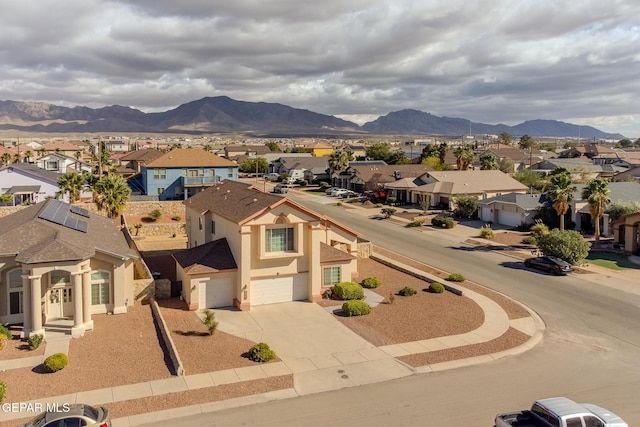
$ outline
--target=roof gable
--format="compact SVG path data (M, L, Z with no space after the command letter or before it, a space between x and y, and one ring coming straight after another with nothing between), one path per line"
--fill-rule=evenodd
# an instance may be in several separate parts
M156 168L160 167L167 168L192 167L237 167L237 165L233 162L201 149L174 149L147 163L146 166L149 168Z

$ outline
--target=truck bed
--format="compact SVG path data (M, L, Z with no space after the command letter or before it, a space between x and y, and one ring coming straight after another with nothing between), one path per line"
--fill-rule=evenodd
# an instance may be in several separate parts
M531 413L530 411L526 410L521 412L501 414L496 417L496 422L495 427L546 427L550 425L545 422L540 420Z

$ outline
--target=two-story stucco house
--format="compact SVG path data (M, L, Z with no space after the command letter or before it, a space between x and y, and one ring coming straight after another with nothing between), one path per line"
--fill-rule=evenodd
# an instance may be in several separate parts
M247 311L251 306L299 300L318 301L325 289L341 281L348 281L357 276L357 234L327 217L314 212L285 197L270 194L248 184L226 180L185 200L188 249L175 254L177 279L182 282L182 294L191 309L213 308L233 305Z
M49 200L29 207L7 216L0 218L0 322L4 324L23 324L23 335L45 334L47 322L57 319L73 319L72 336L78 336L93 328L92 314L105 313L126 313L128 304L133 304L134 298L132 285L134 277L133 259L138 256L129 247L122 232L112 220L58 200Z
M48 171L31 164L23 163L18 163L3 167L0 167L0 194L12 194L13 200L9 205L19 205L23 203L33 204L44 201L47 198L55 198L60 189L58 185L59 173ZM61 197L68 202L68 194L65 194Z
M185 199L225 179L236 180L238 175L238 166L233 162L203 150L194 148L192 149L175 149L165 153L159 157L146 163L140 167L143 187L146 195L153 196L158 196L160 200L176 200Z

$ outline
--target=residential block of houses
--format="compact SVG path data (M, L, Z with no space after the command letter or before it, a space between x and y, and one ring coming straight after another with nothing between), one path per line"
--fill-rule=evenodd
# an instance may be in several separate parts
M225 180L185 200L188 249L175 254L177 277L182 283L182 294L191 309L235 306L248 311L252 306L298 300L318 301L325 289L341 281L348 281L357 276L357 258L358 248L357 233L324 216L310 210L287 198L263 192L257 187L229 180Z

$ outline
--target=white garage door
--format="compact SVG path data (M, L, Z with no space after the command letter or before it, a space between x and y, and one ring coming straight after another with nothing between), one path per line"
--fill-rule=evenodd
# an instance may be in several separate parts
M481 207L481 220L484 222L489 222L493 221L493 213L490 207Z
M199 309L209 308L226 307L233 305L233 290L231 278L225 278L221 279L214 279L207 282L200 282L199 299Z
M255 280L251 282L250 299L251 305L261 305L309 299L308 298L307 283L308 274L297 274L299 275Z
M499 224L510 226L514 227L520 225L522 221L521 214L518 212L511 212L499 210L498 215L498 219Z

